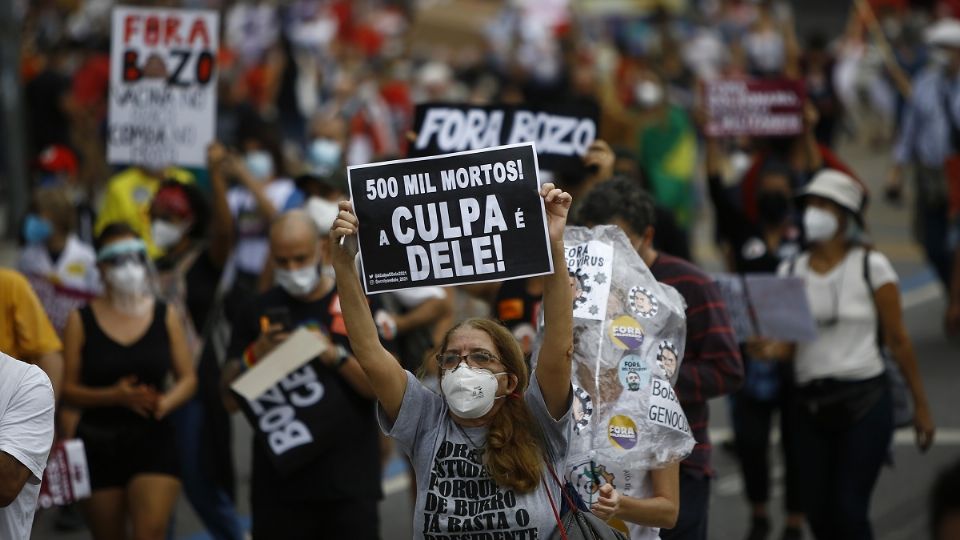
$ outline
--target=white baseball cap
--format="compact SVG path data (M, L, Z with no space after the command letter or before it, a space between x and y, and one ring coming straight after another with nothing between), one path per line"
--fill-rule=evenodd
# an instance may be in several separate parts
M800 197L817 196L829 200L850 211L860 219L864 205L866 194L860 183L847 174L835 169L823 169L815 175L811 181L800 193Z
M943 47L960 48L960 21L950 18L946 18L938 21L930 26L926 30L926 40L929 45Z

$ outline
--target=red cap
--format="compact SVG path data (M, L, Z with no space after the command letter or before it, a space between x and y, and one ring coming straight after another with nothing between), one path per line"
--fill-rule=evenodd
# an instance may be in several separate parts
M56 173L66 172L72 174L76 174L78 169L78 163L77 158L74 152L65 146L61 145L52 145L45 148L39 155L37 159L37 165L43 172Z
M165 186L158 190L154 197L151 206L154 211L166 213L168 212L183 218L192 219L193 213L188 196L184 190L178 186Z

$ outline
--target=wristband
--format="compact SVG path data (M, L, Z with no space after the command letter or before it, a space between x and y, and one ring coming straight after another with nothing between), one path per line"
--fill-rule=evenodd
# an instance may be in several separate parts
M336 351L338 356L335 362L330 366L334 370L338 370L342 368L346 363L349 360L350 354L344 346L338 344L336 347Z
M250 344L244 351L242 357L242 365L244 366L244 370L248 369L252 367L256 364L257 360L253 352L254 344Z

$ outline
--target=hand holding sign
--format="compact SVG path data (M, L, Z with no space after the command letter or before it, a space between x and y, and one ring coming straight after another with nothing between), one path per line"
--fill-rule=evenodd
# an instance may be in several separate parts
M340 264L353 265L356 256L358 251L357 236L358 228L358 221L353 212L352 203L349 201L341 201L339 204L339 213L331 229L330 234L334 246L333 253L333 261L334 265Z
M548 224L549 237L552 242L562 242L567 218L572 202L572 197L569 193L557 188L551 183L546 183L541 187L540 194L544 201Z

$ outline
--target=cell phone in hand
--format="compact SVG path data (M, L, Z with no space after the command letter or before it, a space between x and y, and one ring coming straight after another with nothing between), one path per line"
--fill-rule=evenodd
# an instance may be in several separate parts
M291 315L288 307L284 306L277 306L266 309L265 315L269 321L271 327L280 326L282 332L287 332L291 330L293 325Z

